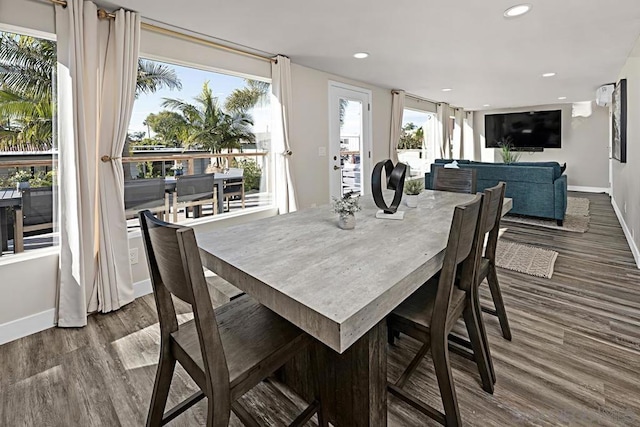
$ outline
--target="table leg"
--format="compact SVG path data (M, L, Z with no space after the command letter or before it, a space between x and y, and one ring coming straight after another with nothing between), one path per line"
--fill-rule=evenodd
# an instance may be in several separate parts
M386 322L382 321L341 355L317 342L316 348L309 350L317 352L322 368L321 376L330 392L329 402L321 402L328 406L329 419L336 426L387 426L387 390L386 346L387 340ZM316 394L316 388L311 371L308 353L303 353L295 358L281 370L280 376L283 381L308 401L312 401Z

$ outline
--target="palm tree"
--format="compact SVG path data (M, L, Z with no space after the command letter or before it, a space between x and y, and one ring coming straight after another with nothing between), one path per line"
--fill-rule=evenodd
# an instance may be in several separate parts
M17 143L8 144L7 138L0 136L5 143L0 148L15 147L22 149L29 147L45 150L52 148L52 138L53 96L52 92L53 74L56 64L56 49L55 42L32 37L2 32L0 36L0 117L4 122L11 121L20 129ZM181 89L181 83L174 69L167 66L139 58L136 91L136 96L142 93L152 93L164 87L171 89Z
M236 89L226 98L224 106L225 110L232 112L246 112L261 102L264 102L269 91L270 85L269 83L255 80L245 79L246 86L240 89Z
M207 80L200 94L194 98L195 103L189 103L179 99L164 98L163 107L179 112L184 117L188 130L188 134L185 143L190 146L200 146L214 153L220 153L222 149L241 148L241 143L255 142L255 135L252 131L253 120L251 116L244 111L232 110L227 113L220 107L218 98L214 96Z

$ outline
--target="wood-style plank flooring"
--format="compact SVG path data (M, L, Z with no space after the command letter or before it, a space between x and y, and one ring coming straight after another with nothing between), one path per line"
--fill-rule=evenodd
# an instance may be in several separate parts
M591 199L591 223L588 233L579 234L504 223L508 229L503 238L556 250L559 254L552 279L542 279L500 269L499 277L514 336L512 343L502 340L496 318L485 316L497 378L495 395L482 392L475 364L455 355L451 355L462 418L467 425L488 426L539 425L640 426L640 275L607 195L571 194ZM0 346L0 426L144 426L157 361L159 344L158 327L153 298L147 295L114 314L90 316L88 327L76 330L52 329ZM287 425L305 405L275 381L266 381L246 395L243 401L265 426ZM410 382L409 389L436 407L441 407L431 359L427 356ZM437 425L390 395L389 400L389 426ZM418 348L419 344L403 336L388 353L389 378L394 380ZM176 373L169 404L174 404L196 388L180 368ZM170 424L174 426L204 425L205 406L202 402ZM188 319L191 315L182 307L182 319ZM231 425L242 425L233 415ZM489 295L483 285L483 298Z

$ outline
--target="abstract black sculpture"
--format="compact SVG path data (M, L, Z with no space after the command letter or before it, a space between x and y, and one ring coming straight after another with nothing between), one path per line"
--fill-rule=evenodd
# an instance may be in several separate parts
M402 197L406 171L406 165L403 163L398 163L395 167L389 158L376 164L373 170L371 184L374 201L377 207L384 211L385 214L392 214L396 213ZM395 190L394 197L391 206L387 206L383 196L382 173L383 167L386 174L386 189Z

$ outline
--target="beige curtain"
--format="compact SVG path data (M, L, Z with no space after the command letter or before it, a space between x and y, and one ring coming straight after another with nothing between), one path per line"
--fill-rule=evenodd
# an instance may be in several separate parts
M475 160L476 156L475 151L475 141L473 125L474 115L473 111L464 111L463 132L463 149L464 159Z
M271 99L273 124L271 133L272 141L272 148L275 158L275 192L276 204L281 215L297 210L295 189L291 169L291 160L293 153L290 143L290 129L292 106L291 72L290 59L284 56L278 55L276 61L272 63L272 94Z
M119 22L97 19L97 5L81 0L68 0L66 9L56 5L56 24L58 55L58 135L59 159L60 260L58 310L58 326L74 327L86 325L87 312L98 310L105 312L116 309L133 300L131 272L128 260L128 242L123 208L121 152L131 112L135 88L139 31L139 19L134 13L120 11L116 14ZM106 162L101 162L101 156L106 156Z
M395 165L398 161L398 146L402 132L402 125L405 100L405 91L399 90L393 90L392 93L391 127L390 132L389 157Z
M450 117L450 109L449 104L443 103L438 103L436 106L436 122L435 139L439 149L439 158L451 158L451 152Z
M463 141L463 133L464 111L460 108L455 108L453 111L454 122L453 131L451 139L452 142L451 147L452 155L454 159L460 159L464 158Z

